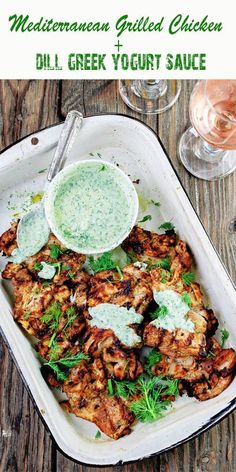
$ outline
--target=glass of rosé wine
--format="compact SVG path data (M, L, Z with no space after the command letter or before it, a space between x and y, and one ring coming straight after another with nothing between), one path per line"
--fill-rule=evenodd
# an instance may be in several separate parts
M236 168L236 80L203 80L196 83L190 98L189 110L192 126L185 132L181 138L179 146L179 153L181 162L189 172L195 176L205 180L215 180L223 178L233 172Z
M177 80L173 80L154 79L150 80L119 80L119 90L121 97L127 106L136 111L143 114L159 114L167 110L172 107L178 98L181 90L181 83Z

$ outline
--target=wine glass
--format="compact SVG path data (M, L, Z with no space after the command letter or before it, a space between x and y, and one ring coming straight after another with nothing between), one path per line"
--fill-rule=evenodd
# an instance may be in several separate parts
M183 135L180 141L179 150L180 160L188 171L197 177L207 180L216 180L222 178L231 173L236 169L236 80L203 80L196 83L190 98L189 110L192 126Z
M121 97L127 106L136 111L145 114L158 114L164 112L174 105L179 96L181 88L181 84L180 81L174 80L157 80L119 80L119 89Z

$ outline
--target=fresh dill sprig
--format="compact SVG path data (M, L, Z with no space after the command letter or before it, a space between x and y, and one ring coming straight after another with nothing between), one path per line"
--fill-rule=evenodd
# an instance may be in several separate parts
M171 403L169 400L163 400L162 396L166 394L165 392L170 390L170 385L160 385L160 377L154 377L151 379L146 380L144 377L141 377L138 382L138 391L141 395L141 397L131 403L129 408L135 415L137 419L141 422L152 422L163 416L163 415L167 408Z
M44 365L50 367L56 375L57 379L58 380L63 381L67 379L69 372L68 372L71 368L76 366L77 365L83 360L89 360L89 357L83 353L81 352L76 353L78 354L72 355L68 352L65 356L58 359L55 359L55 353L53 352L50 357L49 361L44 363Z
M194 283L195 279L195 274L192 272L187 272L183 274L182 275L182 281L183 281L185 285L190 286L193 281Z
M58 302L56 302L54 303L48 307L43 316L40 318L42 322L43 322L49 325L50 329L54 330L58 328L59 324L60 317L62 316L62 313L60 305Z
M224 348L225 343L229 337L229 333L227 329L225 329L225 328L221 330L221 347Z
M98 429L95 436L95 439L100 439L101 437L101 433Z
M162 204L158 201L156 202L153 200L151 200L151 203L157 207L160 207L161 205Z
M136 393L137 387L136 382L128 381L129 380L124 380L122 381L114 381L115 387L115 393L116 395L125 399L129 399L128 398Z
M165 257L167 258L159 259L154 263L152 261L148 261L146 262L148 265L148 269L149 271L155 268L160 268L164 269L168 271L170 271L170 257Z
M154 349L152 349L149 354L144 365L144 369L147 373L151 374L151 370L153 366L162 360L162 354Z
M66 331L73 323L76 318L76 311L75 307L71 306L66 310L67 320L65 325L63 329L63 331Z

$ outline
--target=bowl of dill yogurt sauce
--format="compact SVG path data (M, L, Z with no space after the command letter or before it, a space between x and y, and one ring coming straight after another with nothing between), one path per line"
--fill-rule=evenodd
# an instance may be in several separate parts
M120 245L130 232L136 221L138 213L138 197L134 185L125 173L113 164L100 160L84 160L71 164L58 173L51 183L45 195L45 212L51 230L67 248L83 254L97 254L111 250Z

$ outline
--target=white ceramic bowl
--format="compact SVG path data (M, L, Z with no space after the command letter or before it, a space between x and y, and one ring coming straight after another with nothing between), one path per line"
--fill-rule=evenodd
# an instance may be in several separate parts
M49 186L46 192L45 199L45 212L50 227L52 231L63 244L68 248L76 252L89 255L103 253L111 250L119 246L129 234L136 222L138 213L139 206L137 193L133 184L127 175L116 166L106 161L99 159L92 159L88 160L82 160L74 163L66 167L58 173ZM79 178L80 169L94 167L94 171L103 166L109 169L110 176L119 187L128 204L128 212L126 224L113 236L109 242L101 243L102 239L98 240L96 245L81 245L71 238L66 236L61 227L56 216L55 205L62 185L67 183L78 174ZM73 207L73 216L69 222L65 214L67 228L72 235L75 231L74 229L81 221L81 229L83 232L83 224L85 217L83 209L76 212ZM109 225L103 227L105 231ZM70 207L74 205L72 201ZM117 205L117 200L115 204ZM90 186L89 193L91 188Z

